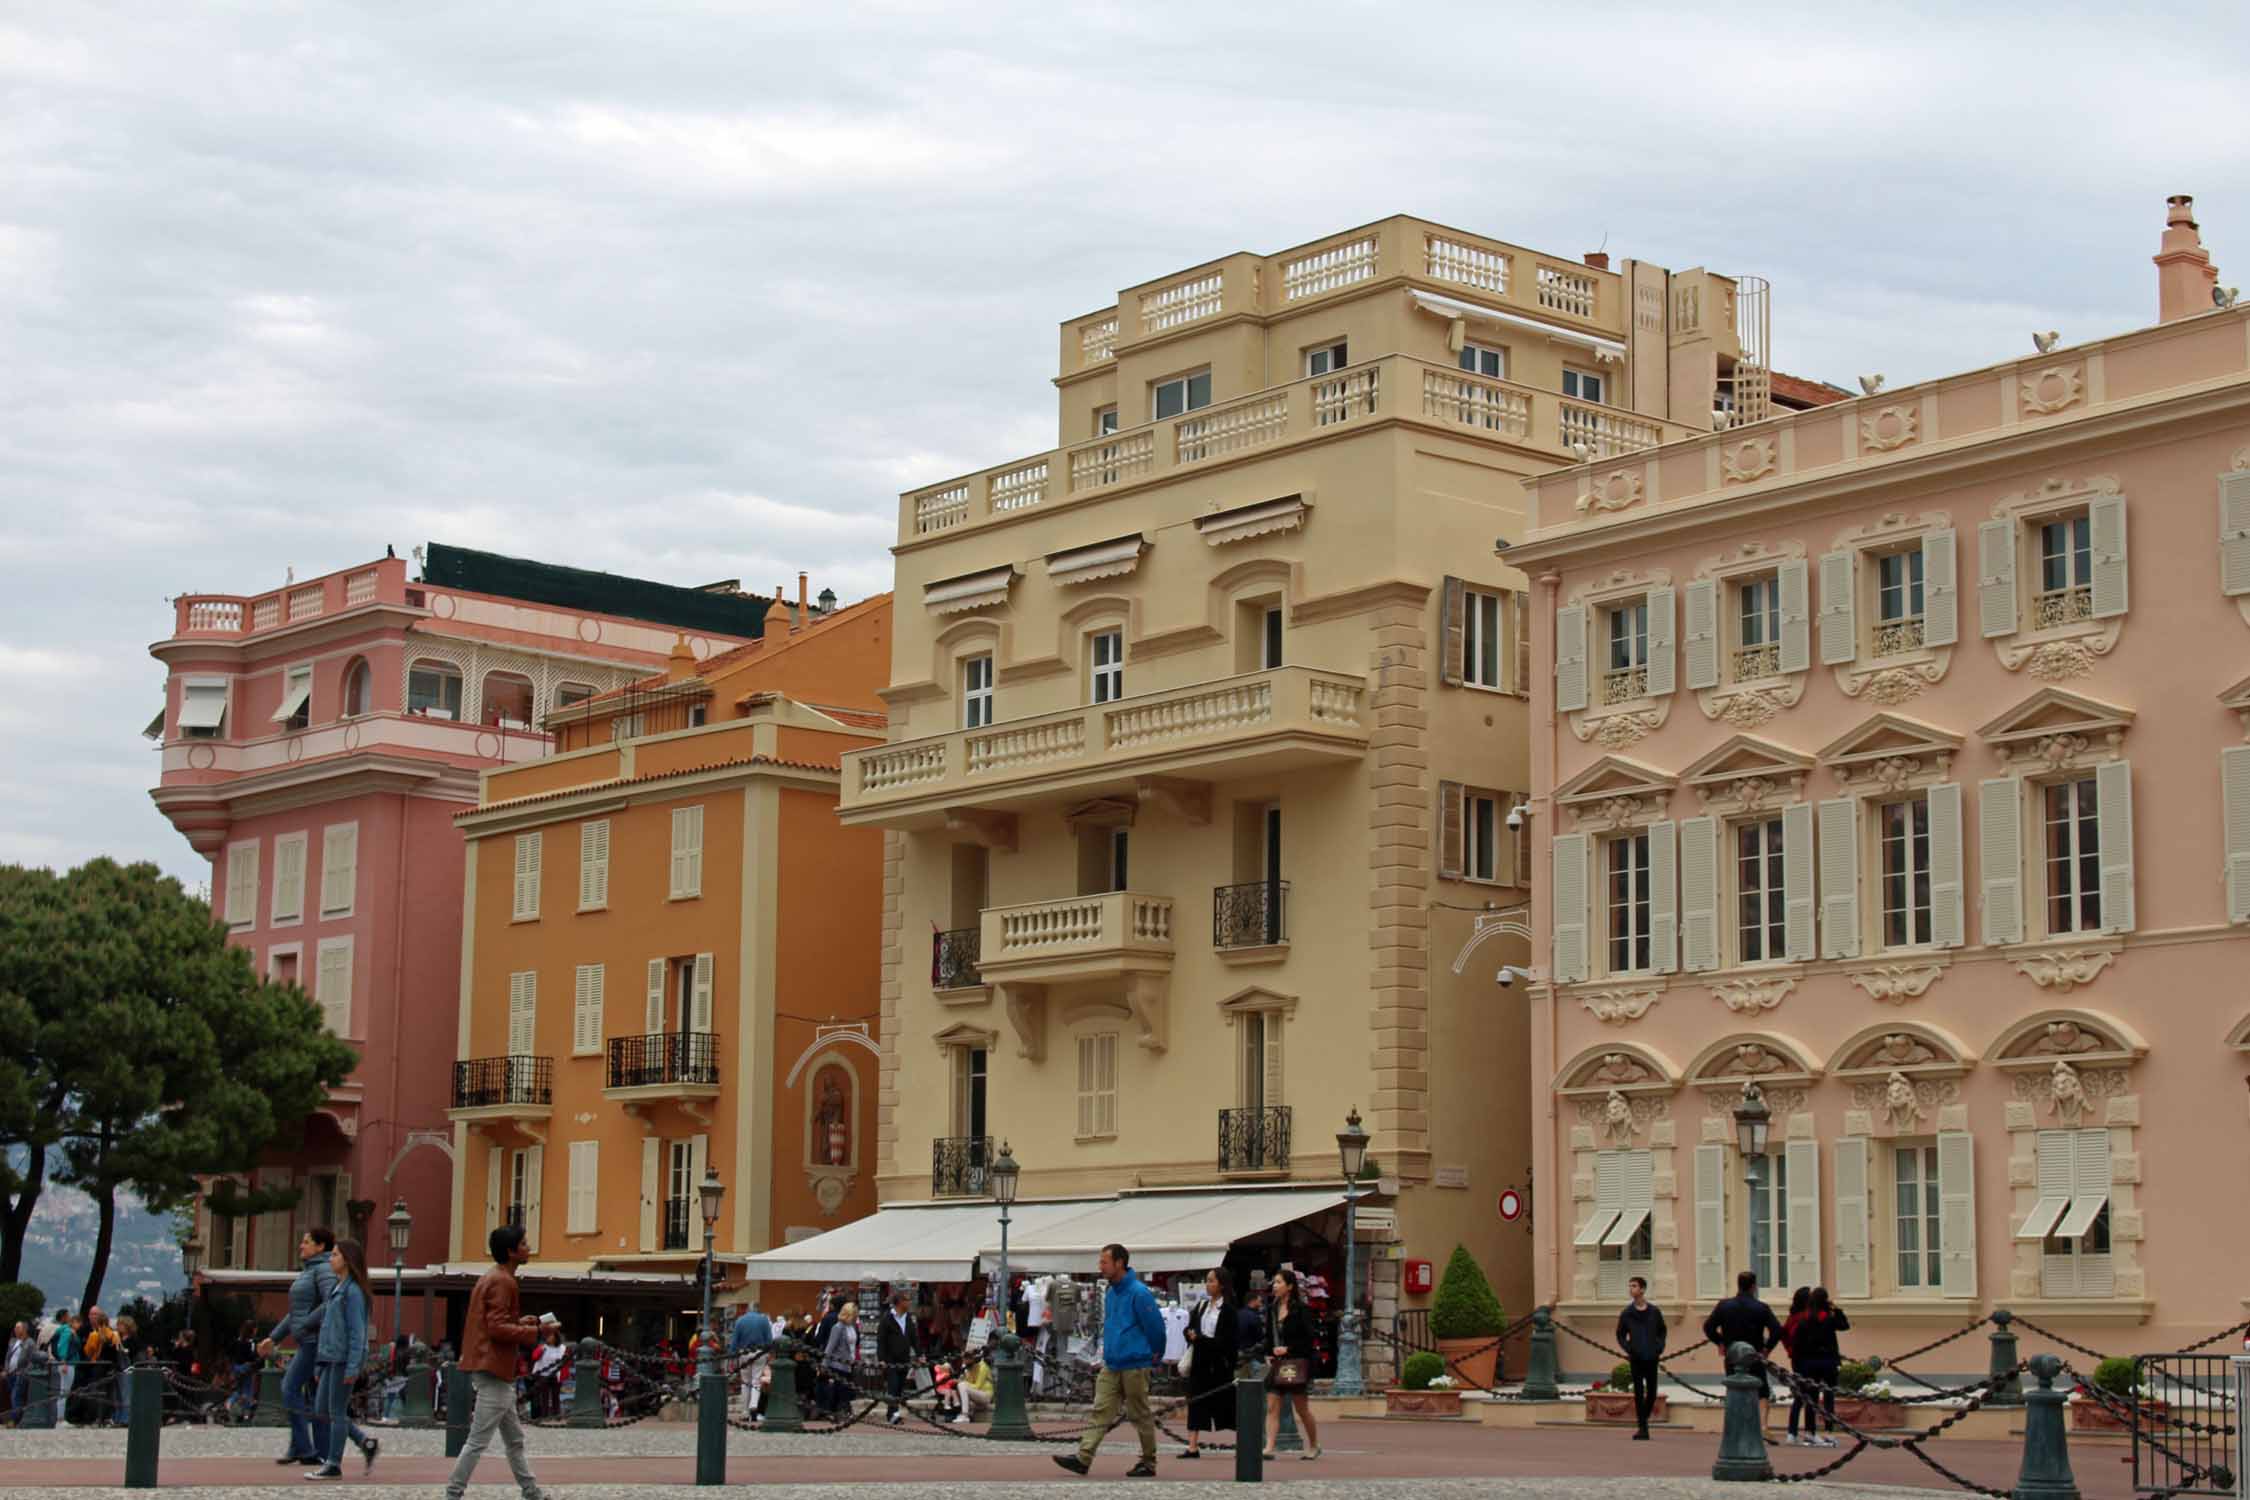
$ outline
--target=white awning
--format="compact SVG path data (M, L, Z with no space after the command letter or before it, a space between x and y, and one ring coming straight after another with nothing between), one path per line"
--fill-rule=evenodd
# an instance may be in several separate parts
M1045 560L1050 579L1059 584L1072 584L1128 574L1134 571L1149 542L1143 534L1134 534L1049 554Z
M1605 1247L1626 1247L1650 1216L1650 1207L1627 1208L1621 1213L1615 1225L1600 1242Z
M1415 304L1424 310L1447 319L1460 319L1522 329L1554 340L1589 349L1603 362L1620 362L1627 356L1624 344L1513 314L1481 307L1441 295L1416 290L1409 293Z
M183 685L183 700L178 722L180 729L218 729L223 722L227 701L227 688L224 682L190 682Z
M987 1200L968 1203L892 1206L829 1232L745 1258L744 1271L748 1279L787 1281L855 1281L865 1276L882 1281L966 1282L976 1276L979 1250L987 1240L997 1245L999 1208ZM1011 1208L1011 1251L1016 1232L1035 1232L1057 1219L1076 1216L1091 1205L1080 1200L1056 1203L1020 1203Z
M1214 512L1196 517L1194 524L1206 543L1214 547L1275 532L1302 528L1306 524L1310 503L1301 493Z
M1218 1266L1236 1241L1344 1204L1338 1187L1213 1193L1153 1193L1125 1196L1021 1233L1011 1232L1009 1255L1010 1268L1041 1273L1094 1273L1101 1248L1110 1242L1125 1245L1135 1270L1145 1273L1190 1271ZM987 1235L979 1250L988 1260L997 1260L997 1235Z
M2040 1240L2052 1233L2056 1224L2069 1207L2071 1200L2061 1196L2042 1196L2037 1200L2028 1217L2019 1228L2015 1236L2017 1240Z
M284 697L272 716L272 721L278 723L285 722L294 716L308 702L311 686L310 674L306 673L291 680L286 687Z
M162 740L167 710L160 708L158 712L144 729L143 733L145 737L154 740Z
M1574 1247L1599 1247L1620 1216L1620 1210L1597 1208L1582 1225L1574 1237Z
M2088 1232L2109 1200L2106 1192L2075 1195L2068 1210L2053 1233L2057 1236L2067 1240L2076 1240Z
M925 604L934 614L954 613L1005 603L1017 572L1013 563L999 567L926 584L924 592Z

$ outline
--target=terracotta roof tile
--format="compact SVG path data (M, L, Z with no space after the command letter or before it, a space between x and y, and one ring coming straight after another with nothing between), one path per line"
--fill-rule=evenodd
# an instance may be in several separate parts
M496 811L522 807L591 792L610 791L715 771L763 765L840 776L839 767L759 755L700 764L662 772L582 783L486 804L456 814L457 821Z
M1805 406L1820 406L1853 398L1850 393L1827 383L1794 376L1774 370L1770 375L1772 393L1776 397Z

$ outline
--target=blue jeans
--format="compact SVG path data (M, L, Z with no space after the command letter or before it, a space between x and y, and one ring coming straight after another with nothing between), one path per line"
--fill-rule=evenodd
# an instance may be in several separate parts
M317 1409L320 1428L325 1434L325 1446L320 1455L329 1467L339 1467L347 1433L354 1445L364 1450L368 1445L368 1438L349 1418L348 1405L352 1383L350 1366L344 1362L321 1362L318 1367Z
M132 1367L128 1364L115 1365L114 1383L116 1394L115 1421L118 1426L129 1426L131 1413L131 1386L129 1374Z
M299 1344L284 1376L282 1391L290 1422L290 1454L301 1459L319 1458L325 1455L328 1445L327 1420L313 1412L314 1388L317 1377L316 1348L309 1344Z

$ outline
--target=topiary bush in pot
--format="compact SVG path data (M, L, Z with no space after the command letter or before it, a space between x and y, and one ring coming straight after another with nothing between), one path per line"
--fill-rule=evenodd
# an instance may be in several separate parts
M1627 1362L1620 1362L1612 1368L1607 1381L1607 1389L1619 1391L1630 1391L1632 1382L1631 1365Z
M1402 1369L1399 1384L1402 1389L1419 1391L1429 1389L1432 1380L1444 1373L1445 1363L1441 1356L1431 1351L1418 1351L1408 1357Z
M2104 1358L2096 1365L2093 1375L2093 1384L2103 1392L2123 1400L2135 1398L2139 1375L2137 1363L2131 1357L2113 1356Z
M1432 1335L1441 1340L1492 1339L1505 1329L1504 1311L1480 1267L1464 1246L1457 1245L1439 1280L1430 1320Z

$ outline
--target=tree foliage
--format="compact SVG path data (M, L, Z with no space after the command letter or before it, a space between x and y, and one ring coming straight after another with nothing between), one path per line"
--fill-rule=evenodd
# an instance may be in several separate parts
M1503 1309L1480 1267L1464 1246L1457 1245L1442 1273L1431 1309L1431 1335L1442 1339L1495 1338L1505 1329Z

